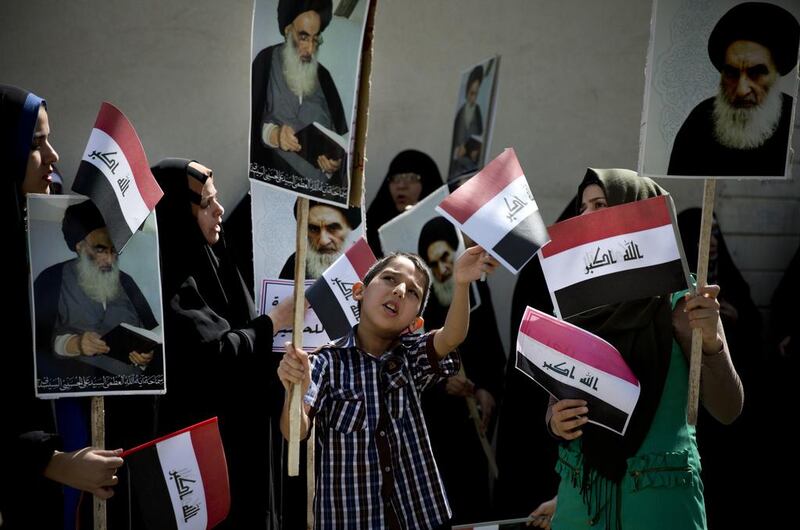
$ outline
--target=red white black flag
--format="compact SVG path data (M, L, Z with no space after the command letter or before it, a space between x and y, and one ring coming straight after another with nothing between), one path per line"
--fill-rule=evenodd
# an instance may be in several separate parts
M447 218L506 267L515 274L522 268L549 239L548 233L523 171L513 149L509 148L445 199L435 210Z
M226 461L216 417L126 451L122 455L126 462L133 492L138 502L141 516L149 530L200 530L213 528L227 517L230 507L230 495Z
M582 399L587 402L589 421L623 435L640 395L640 386L638 380L617 350L604 340L580 328L528 307L521 322L517 342L516 367L536 382L557 399Z
M335 261L306 292L306 297L329 337L334 340L347 334L360 318L358 302L353 299L352 288L353 284L363 280L370 267L377 261L365 238L361 237L357 242L348 248L346 252Z
M120 110L105 101L101 107L85 150L72 187L73 191L90 197L102 214L116 249L121 252L127 242L143 223L163 194L152 174L141 143L132 125Z
M566 220L548 228L552 240L540 250L541 265L557 314L564 318L604 305L661 295L685 289L689 286L689 274L677 227L672 199L668 195L624 204Z

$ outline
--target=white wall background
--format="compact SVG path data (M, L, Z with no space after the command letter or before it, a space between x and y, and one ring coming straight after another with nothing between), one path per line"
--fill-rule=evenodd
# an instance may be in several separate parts
M636 168L651 6L645 0L379 0L367 152L367 201L373 197L393 155L411 147L428 152L445 172L461 70L495 53L502 56L492 157L508 146L514 146L547 222L552 222L572 195L587 166ZM48 100L55 141L69 185L102 99L121 107L136 127L151 163L165 156L195 157L214 168L222 201L231 206L245 193L248 146L250 35L253 1L174 0L170 1L75 0L67 3L39 0L4 0L0 7L0 81L29 88ZM794 183L722 183L718 195L718 213L723 232L760 305L767 303L781 271L800 242L800 184ZM514 278L502 270L491 279L501 334L507 341L509 308ZM662 183L673 193L678 210L701 203L702 182L669 180Z

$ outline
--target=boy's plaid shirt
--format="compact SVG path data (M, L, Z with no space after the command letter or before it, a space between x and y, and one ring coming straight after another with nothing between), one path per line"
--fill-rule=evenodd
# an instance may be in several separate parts
M395 512L403 530L435 528L450 520L451 512L433 455L421 406L420 392L442 379L458 373L459 362L455 354L438 361L433 345L433 333L403 336L397 345L377 359L355 346L355 328L348 335L311 355L311 384L304 398L315 418L318 466L315 503L316 527L322 529L375 530L387 528L387 512Z

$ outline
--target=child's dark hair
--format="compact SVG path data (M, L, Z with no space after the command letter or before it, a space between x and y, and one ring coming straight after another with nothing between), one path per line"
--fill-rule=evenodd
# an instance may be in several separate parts
M400 257L404 257L410 260L413 264L416 271L421 273L425 279L418 316L422 315L428 300L432 278L432 274L429 268L422 258L416 254L404 252L393 252L380 259L370 267L363 280L365 287L396 258Z

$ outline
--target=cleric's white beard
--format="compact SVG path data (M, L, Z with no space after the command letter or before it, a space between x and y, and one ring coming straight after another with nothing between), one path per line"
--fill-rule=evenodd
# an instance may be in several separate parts
M316 86L318 62L317 61L316 52L312 54L312 58L310 62L303 62L300 58L293 37L287 35L286 44L282 49L283 69L284 78L291 91L298 97L304 97L312 94Z
M92 259L88 254L80 253L77 265L78 281L81 288L89 298L99 303L104 304L117 298L121 291L119 264L115 261L112 265L112 269L108 272L103 272L97 267Z
M463 113L464 125L467 126L470 124L475 114L476 104L472 104L468 102L466 102L463 109Z
M326 269L331 266L336 259L340 257L340 252L330 253L320 253L310 245L307 247L306 262L306 277L319 278Z
M756 107L746 108L733 107L720 90L714 101L713 114L715 138L720 144L728 148L744 150L757 148L764 144L775 132L780 122L782 106L782 100L780 91L776 89L771 89L762 103Z
M440 282L434 278L431 285L432 290L439 304L445 307L449 307L452 302L455 284L454 281L454 276L451 275L448 279L443 282Z

